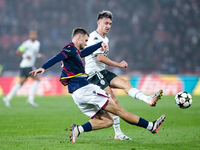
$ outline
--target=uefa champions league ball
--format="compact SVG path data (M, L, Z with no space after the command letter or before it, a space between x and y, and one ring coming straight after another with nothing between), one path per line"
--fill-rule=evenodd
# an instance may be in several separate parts
M175 97L175 102L177 106L184 109L185 108L187 108L191 106L192 102L192 96L188 93L183 91L178 93L177 93Z

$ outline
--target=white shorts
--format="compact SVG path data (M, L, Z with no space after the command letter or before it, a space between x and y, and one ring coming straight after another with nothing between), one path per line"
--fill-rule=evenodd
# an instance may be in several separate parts
M108 99L110 96L107 92L99 88L101 87L98 86L93 84L89 84L85 86L80 88L72 93L72 96L75 102L84 114L91 118L93 118L107 105L108 101Z

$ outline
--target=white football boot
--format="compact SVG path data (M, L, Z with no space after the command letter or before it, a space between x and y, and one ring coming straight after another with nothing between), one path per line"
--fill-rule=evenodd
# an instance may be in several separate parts
M148 104L151 106L155 106L158 100L162 98L161 97L163 92L163 90L159 90L158 92L154 94L149 96L148 99Z
M163 115L155 121L153 122L153 126L151 130L149 131L152 132L154 134L158 132L156 131L158 131L160 127L163 123L166 117L166 115Z
M73 143L75 143L76 139L79 135L80 133L78 127L78 125L74 124L72 124L71 128L70 141Z
M123 134L117 135L115 135L114 139L119 140L132 140L132 139L122 133Z
M6 107L10 107L10 101L6 98L8 97L3 97L3 102L4 102Z

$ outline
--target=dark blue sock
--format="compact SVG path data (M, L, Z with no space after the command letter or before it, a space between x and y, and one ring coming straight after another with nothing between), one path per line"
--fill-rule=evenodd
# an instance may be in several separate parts
M92 130L92 126L91 126L90 122L86 122L85 124L81 125L83 127L84 131L84 132L88 132Z
M147 128L147 127L149 123L148 121L140 117L139 121L137 125L137 126L145 128Z

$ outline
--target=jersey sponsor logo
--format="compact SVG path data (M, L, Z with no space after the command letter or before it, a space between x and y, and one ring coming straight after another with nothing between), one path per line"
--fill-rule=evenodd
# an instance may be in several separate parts
M66 50L65 51L70 52L72 51L68 49L64 49ZM68 47L67 46L67 48L68 48Z

